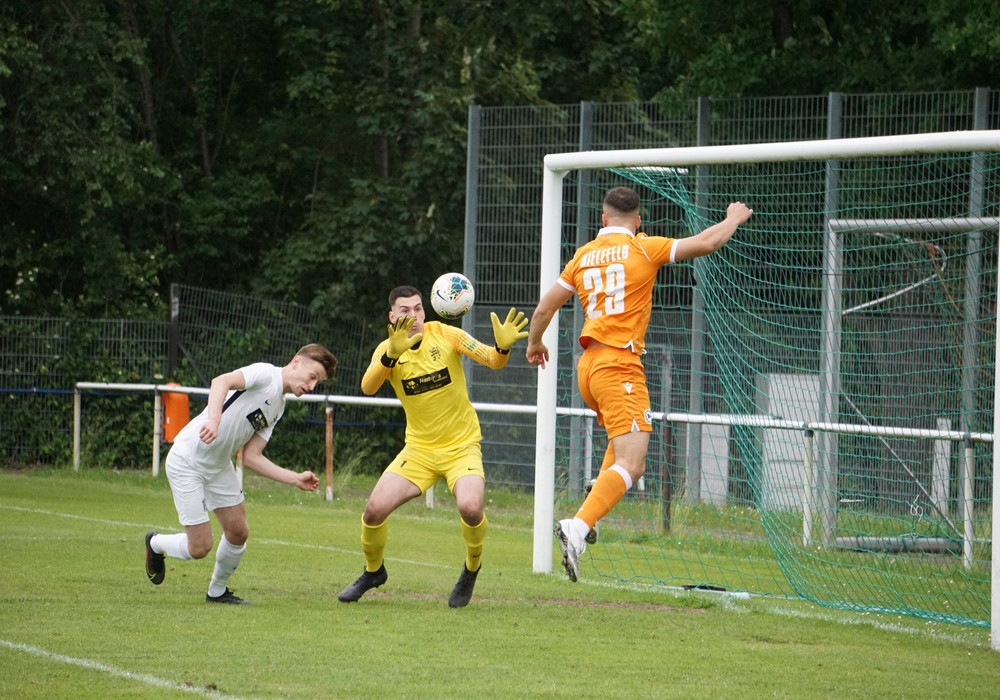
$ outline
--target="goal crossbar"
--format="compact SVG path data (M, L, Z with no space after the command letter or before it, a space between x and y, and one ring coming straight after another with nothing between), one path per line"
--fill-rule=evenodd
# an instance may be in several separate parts
M831 219L828 223L831 230L839 232L856 231L884 231L898 233L924 233L945 231L950 232L965 232L988 229L997 229L1000 225L1000 217L951 217L939 219L915 218L869 219Z
M544 170L556 173L565 173L571 170L590 170L622 167L685 166L761 162L780 162L826 160L863 156L900 155L952 152L994 152L1000 150L1000 130L977 130L905 135L772 143L647 149L595 151L549 154L544 157Z

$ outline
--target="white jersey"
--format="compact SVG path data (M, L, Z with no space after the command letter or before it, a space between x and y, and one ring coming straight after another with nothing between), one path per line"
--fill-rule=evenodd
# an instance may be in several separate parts
M282 416L285 408L284 387L280 368L267 363L256 363L239 369L245 380L245 389L229 392L225 401L217 437L211 444L205 444L198 433L208 417L207 407L187 424L178 434L169 455L172 461L179 460L194 468L209 473L231 466L231 460L238 448L243 447L255 433L260 435L265 441L269 440L275 425Z

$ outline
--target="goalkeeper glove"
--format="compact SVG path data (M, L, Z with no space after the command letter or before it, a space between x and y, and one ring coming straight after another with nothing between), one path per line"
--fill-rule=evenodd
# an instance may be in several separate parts
M420 342L423 333L418 333L411 337L409 334L417 318L410 316L404 316L397 319L395 323L387 325L388 343L383 364L390 367L395 365L401 355ZM389 363L384 362L387 358Z
M515 308L511 308L502 324L495 312L491 312L491 317L494 333L496 348L501 354L507 354L514 343L521 339L525 338L529 335L527 331L523 330L528 324L528 320L523 312L517 312Z

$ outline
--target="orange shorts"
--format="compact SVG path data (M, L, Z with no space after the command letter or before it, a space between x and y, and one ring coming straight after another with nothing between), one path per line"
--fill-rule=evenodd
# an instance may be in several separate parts
M578 362L578 383L582 398L597 414L598 424L605 427L609 438L632 432L651 432L651 408L644 370L640 358L629 350L606 347L592 347L584 352Z

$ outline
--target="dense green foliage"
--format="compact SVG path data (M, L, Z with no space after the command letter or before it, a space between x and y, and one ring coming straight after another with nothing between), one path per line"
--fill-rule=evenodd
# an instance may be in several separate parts
M0 314L165 318L167 287L172 281L311 304L334 322L382 317L386 289L404 280L426 286L439 271L460 265L464 210L465 135L468 106L690 99L699 95L734 96L963 89L1000 83L999 6L985 0L724 2L720 0L543 2L442 0L435 3L344 0L177 0L164 4L130 0L9 0L0 7Z

